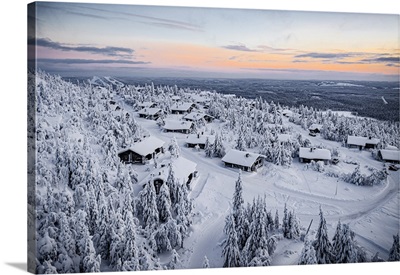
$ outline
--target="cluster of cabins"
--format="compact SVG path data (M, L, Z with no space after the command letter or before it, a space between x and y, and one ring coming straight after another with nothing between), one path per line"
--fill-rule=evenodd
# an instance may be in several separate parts
M153 159L157 158L158 155L164 153L164 148L165 142L155 137L151 136L138 141L134 145L119 152L118 155L122 162L129 164L144 164ZM197 174L195 163L182 157L178 157L169 163L163 163L152 173L151 178L155 186L157 192L168 176L169 169L171 166L180 182L187 184L189 186L192 180ZM257 171L258 168L262 167L265 156L255 153L230 149L221 160L226 167L238 168L244 171ZM317 148L314 147L310 148L301 147L299 150L299 161L303 163L323 161L326 165L332 161L331 151L327 149ZM209 143L214 143L215 136L202 134L189 134L185 140L187 147L192 148L197 146L202 149L204 149L208 138ZM347 146L351 148L375 148L380 141L377 139L349 136L347 142ZM389 147L388 149L380 150L378 153L382 160L390 162L400 163L400 151L396 148ZM278 138L278 142L285 142L290 139L290 135L282 134Z
M187 147L204 149L207 142L214 143L215 138L213 135L199 134L189 134L193 131L194 124L200 121L207 123L213 121L213 117L194 109L198 103L202 104L203 108L206 108L206 99L202 96L198 95L194 95L196 103L183 103L178 95L174 99L175 103L170 107L170 113L183 115L180 120L174 119L164 119L163 131L168 132L180 133L188 135L185 141ZM153 182L157 193L162 185L167 179L169 170L172 169L176 177L181 183L189 186L193 179L197 174L196 163L181 157L162 162L145 180ZM129 164L145 164L154 159L158 158L158 155L164 153L164 142L156 137L151 136L135 142L133 146L120 151L118 155L122 162ZM230 149L221 160L226 167L238 168L245 171L256 171L263 166L265 156L255 153ZM316 147L308 148L303 147L299 149L299 162L304 163L321 161L326 164L331 163L337 163L332 158L330 149L314 148ZM148 102L143 102L139 104L138 115L143 118L155 120L165 116L166 112L160 108L158 108L156 103ZM376 138L368 137L348 136L346 143L347 147L352 148L365 149L376 148L380 140ZM380 158L385 161L400 163L400 151L396 148L387 148L378 152ZM290 134L277 134L277 141L281 143L290 142L291 138ZM308 128L310 135L314 135L322 130L322 125L314 124ZM283 115L290 117L293 114L288 110L284 110Z

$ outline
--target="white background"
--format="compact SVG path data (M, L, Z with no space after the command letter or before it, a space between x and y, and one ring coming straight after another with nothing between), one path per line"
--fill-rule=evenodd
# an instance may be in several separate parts
M26 14L28 0L21 1L2 1L0 11L1 28L0 91L0 109L1 115L0 134L1 140L0 167L0 201L1 205L0 224L0 274L26 274L27 250L26 237L27 233L26 214L27 183L26 178L27 155L26 150L26 122L27 118L26 109L26 61L27 45L26 35L27 25ZM310 0L277 0L273 1L251 0L201 0L146 0L91 1L85 0L84 2L164 5L244 8L328 11L351 12L382 13L400 14L400 6L396 0L381 0L377 1L363 0L336 0L332 1ZM198 270L164 271L150 272L138 274L183 274L189 272L195 274L240 274L252 272L258 274L284 274L288 273L305 274L346 274L350 273L375 274L387 273L389 271L394 274L400 270L400 262L395 263L336 265L303 267L293 266L244 269L224 269ZM114 273L102 273L106 275L116 274Z

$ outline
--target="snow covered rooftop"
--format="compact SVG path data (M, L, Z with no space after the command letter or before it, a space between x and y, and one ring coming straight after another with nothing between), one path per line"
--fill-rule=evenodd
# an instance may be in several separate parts
M379 143L380 141L379 139L375 138L362 137L356 136L348 136L347 143L347 144L360 146L364 146L367 144L373 144L375 145Z
M153 179L161 179L164 181L166 181L168 177L169 171L169 165L170 163L175 176L179 183L186 182L190 174L196 171L197 165L196 163L189 160L181 156L177 157L179 158L171 158L171 160L164 160L160 165L161 167L154 170L153 175ZM149 177L145 179L148 181Z
M169 130L188 130L192 127L193 123L189 121L188 121L168 120L166 122L165 120L165 125L163 127L164 129Z
M383 150L380 150L382 157L383 160L394 161L400 161L400 151L398 150L387 150L381 149Z
M310 124L309 130L316 130L316 129L320 130L324 127L320 124L312 124L311 126Z
M153 115L158 114L156 113L163 111L159 108L144 108L139 111L138 110L138 114L145 115L151 115L149 116Z
M155 137L151 136L148 137L138 142L134 143L134 145L130 147L120 151L119 153L126 152L124 151L130 150L142 156L145 156L152 153L158 148L162 147L163 146L165 142Z
M299 153L299 157L301 158L313 160L330 160L331 158L331 153L328 149L310 148L301 147Z
M147 101L148 102L143 102L138 104L138 106L144 108L148 108L156 105L155 103Z
M171 106L171 110L180 111L186 111L190 109L192 107L193 103L176 103Z
M226 163L230 163L246 167L251 167L256 161L259 157L263 156L259 154L242 151L231 149L231 150L227 152L225 156L221 160Z
M205 144L208 137L209 141L209 142L213 143L215 139L215 136L213 135L203 135L191 134L190 136L189 134L186 140L186 143L193 144Z
M294 113L290 110L285 109L285 110L282 111L282 115L288 116L292 116L293 114Z

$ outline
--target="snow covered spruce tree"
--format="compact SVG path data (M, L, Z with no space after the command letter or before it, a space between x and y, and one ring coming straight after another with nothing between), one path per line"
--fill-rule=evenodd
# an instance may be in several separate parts
M298 264L301 265L308 265L317 264L316 254L311 240L310 240L307 235L305 238L304 246L300 255L300 258Z
M399 236L399 232L398 234L393 236L393 244L389 252L388 262L389 261L400 261L400 247Z
M316 255L317 263L320 264L329 264L334 263L333 259L332 250L332 245L330 241L329 241L325 218L324 218L322 209L320 206L320 211L319 215L320 217L320 221L316 236L313 245Z
M243 206L244 202L242 193L243 191L243 184L241 176L242 174L241 170L239 170L238 178L235 184L235 189L233 197L232 212L236 227L236 231L238 235L238 244L240 249L243 249L246 243L247 239L249 235L249 223L245 215Z
M340 232L337 236L335 233L336 240L335 238L335 244L333 252L334 252L335 260L334 262L339 263L356 263L357 261L357 250L355 246L353 233L351 231L348 225L349 224L343 224L340 229L336 229L341 231Z
M223 267L239 267L241 266L241 262L240 251L238 243L238 238L236 230L236 226L233 215L231 214L232 215L228 215L226 219L225 232L227 235L227 239L224 241L222 254L223 256L224 262Z

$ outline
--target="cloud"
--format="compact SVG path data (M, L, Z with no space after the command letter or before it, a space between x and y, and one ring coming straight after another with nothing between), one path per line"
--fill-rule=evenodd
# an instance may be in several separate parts
M354 53L325 53L309 52L311 53L307 53L294 56L296 58L304 58L323 59L342 59L352 57L356 56L355 55Z
M129 48L108 46L103 48L91 46L68 46L58 42L55 42L47 38L28 38L28 45L33 45L45 47L57 50L66 51L70 51L85 52L95 54L99 54L108 56L125 57L129 57L133 54L134 50Z
M381 56L383 57L369 58L361 60L362 62L369 63L399 63L400 61L400 57L390 56Z
M127 20L131 20L133 18L137 19L138 18L147 20L145 22L137 21L136 22L144 24L173 29L185 30L199 32L203 32L203 29L199 25L183 21L167 19L163 18L143 15L127 12L97 8L92 6L91 7L84 5L75 5L75 7L89 11L95 11L97 16L98 12L102 12L102 13L115 15L114 19L115 18ZM85 17L87 15L81 14ZM73 12L69 11L71 13L77 13Z
M258 50L251 49L247 47L243 44L238 44L236 45L229 45L223 46L221 47L226 49L240 51L251 52L257 52Z
M64 64L128 64L132 65L143 64L149 64L152 62L140 61L123 60L103 59L98 60L94 59L65 59L45 58L41 58L37 59L38 64L39 63L43 63ZM34 60L29 60L29 62L34 62Z
M399 67L400 69L400 64L399 63L395 64L393 63L390 63L386 64L386 66L391 67Z
M277 48L266 45L260 45L257 47L263 51L276 53L280 53L283 54L289 52L295 51L294 49L286 48Z

